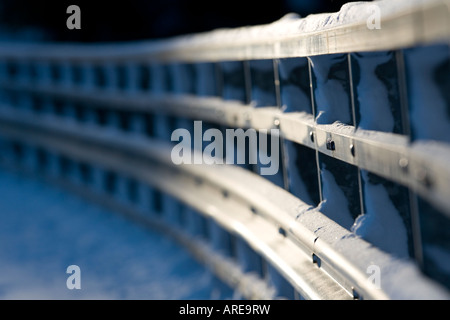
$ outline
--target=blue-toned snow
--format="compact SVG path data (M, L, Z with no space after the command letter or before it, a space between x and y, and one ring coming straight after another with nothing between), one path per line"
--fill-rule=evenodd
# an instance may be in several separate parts
M217 280L175 243L155 232L145 229L122 217L85 201L69 193L35 180L0 171L0 299L198 299L227 298L218 291ZM66 280L71 275L66 273L67 266L77 264L81 270L81 290L69 290L66 285Z

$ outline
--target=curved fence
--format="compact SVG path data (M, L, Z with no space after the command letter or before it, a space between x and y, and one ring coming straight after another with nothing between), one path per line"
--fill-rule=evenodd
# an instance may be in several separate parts
M448 132L450 125L450 1L383 1L347 4L339 12L301 18L291 15L269 25L229 29L159 41L96 45L70 44L3 44L0 50L0 157L3 167L33 173L166 232L181 243L220 278L246 298L333 299L448 299L450 286L450 150ZM174 149L182 151L174 162Z

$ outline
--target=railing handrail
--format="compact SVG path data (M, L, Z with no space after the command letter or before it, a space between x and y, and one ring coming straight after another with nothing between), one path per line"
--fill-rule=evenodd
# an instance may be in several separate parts
M25 92L44 93L49 95L73 100L107 105L118 110L131 111L150 112L203 120L233 127L248 128L259 130L278 128L283 139L307 146L322 153L377 174L402 185L408 186L441 209L444 214L450 217L450 171L447 165L450 154L447 144L436 141L431 144L418 141L410 143L407 137L399 134L359 129L355 130L354 126L340 124L336 125L316 124L312 116L302 112L293 112L285 113L276 107L255 108L237 101L226 101L216 98L187 96L140 94L127 95L122 93L92 91L56 86L52 84L32 85L0 81L0 87ZM331 151L327 149L326 142L330 138L344 146ZM401 170L402 158L408 161L408 171ZM313 142L310 137L311 133L317 138ZM353 144L354 150L349 149ZM274 124L276 119L278 125Z
M105 59L126 61L130 58L134 61L175 62L210 62L214 61L270 59L313 56L317 55L350 52L392 50L439 41L448 43L450 39L450 0L425 0L403 1L381 0L383 1L349 3L344 5L339 12L318 14L301 18L294 14L290 14L271 24L230 29L220 29L202 33L175 37L170 39L124 43L87 44L73 43L10 43L6 46L0 46L0 57L54 60L66 59L76 61L82 61L86 59L100 63ZM368 27L368 21L374 13L371 8L378 7L380 29L372 29Z
M412 261L401 261L372 246L364 240L354 236L321 213L284 190L273 185L265 179L234 166L213 166L205 165L175 166L170 159L170 145L156 141L152 142L109 133L95 128L83 128L76 124L61 123L57 124L48 119L37 122L31 113L11 112L0 112L1 134L18 138L38 146L49 147L56 152L60 152L77 157L85 161L93 161L136 176L172 195L197 209L206 216L213 218L232 233L238 234L259 251L267 259L273 263L293 286L305 297L315 299L327 297L346 298L344 292L311 286L311 270L317 270L313 282L334 286L325 276L321 278L319 270L331 273L336 281L346 289L350 298L352 289L365 299L403 299L407 297L414 299L447 299L447 293L421 274ZM220 199L223 190L227 190L227 202L235 205L236 214L230 214L229 206L213 206L207 201L198 201L200 195L188 192L189 188L182 184L183 176L190 177L191 181L202 181L203 189L214 199L215 189ZM312 269L306 274L304 268L299 265L297 259L304 259L299 251L296 259L288 258L300 249L312 261L314 256L321 259L322 268ZM383 275L380 288L375 287L368 279L367 269L372 263L387 271ZM407 274L411 277L401 290L389 285L399 274L389 270L396 270L402 265L402 274ZM141 171L138 163L126 161L136 155L159 166L158 170ZM279 241L274 239L273 235L267 238L269 229L257 227L264 221L272 226L277 234L279 227L282 231ZM327 231L337 240L331 245L326 235ZM164 175L164 170L177 171L181 173L172 175ZM279 254L274 250L277 246L281 250ZM109 154L107 149L118 151ZM315 232L319 229L323 229L320 235ZM408 289L421 288L420 292ZM289 251L281 249L286 245ZM171 176L179 177L172 181ZM236 179L241 182L236 186ZM285 236L285 243L280 241Z

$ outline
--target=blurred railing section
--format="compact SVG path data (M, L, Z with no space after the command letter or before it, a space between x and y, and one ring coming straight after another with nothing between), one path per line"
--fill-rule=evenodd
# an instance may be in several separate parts
M0 140L2 165L36 173L117 208L146 223L150 223L177 238L223 280L247 298L364 299L394 299L449 298L450 282L450 50L450 0L440 0L416 1L379 1L347 4L337 13L316 15L300 18L291 14L270 25L218 30L207 33L149 42L95 45L73 44L3 44L0 48ZM174 165L170 158L172 131L183 127L194 135L194 121L202 121L202 131L215 127L224 133L230 128L265 130L279 129L280 167L276 175L259 176L261 163L231 165ZM379 28L369 27L374 14L379 14ZM201 142L195 152L202 152L206 145Z

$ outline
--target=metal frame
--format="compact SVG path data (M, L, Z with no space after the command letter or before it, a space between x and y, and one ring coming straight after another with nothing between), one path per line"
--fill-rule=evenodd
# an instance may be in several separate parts
M351 15L366 10L373 4L349 4L336 13L298 19L291 16L270 25L218 31L166 40L127 44L93 45L9 44L0 48L0 93L3 104L0 108L0 133L8 139L39 145L50 152L61 152L71 158L108 166L114 171L131 175L170 195L243 240L289 282L295 293L303 298L448 298L448 292L437 287L417 269L424 264L419 215L418 195L439 209L446 220L450 214L450 171L447 167L450 151L447 138L441 137L436 141L415 137L411 126L407 71L410 47L442 45L445 54L450 40L450 0L433 0L426 2L402 2L394 6L385 0L374 3L381 9L381 30L370 30L367 26L367 15ZM286 146L286 142L309 148L315 153L319 198L324 201L322 175L326 161L343 161L341 166L357 170L356 192L359 198L356 213L364 214L364 201L362 171L367 171L408 189L415 261L401 261L359 238L319 211L315 205L308 205L290 193L289 157L293 151ZM189 119L206 121L217 126L263 129L280 128L283 184L279 187L247 170L225 166L174 166L167 155L171 146L164 143L170 121L180 126L189 126ZM394 50L390 61L395 64L394 78L397 84L400 132L387 132L361 128L358 122L355 80L356 54ZM286 111L282 92L284 84L279 68L288 59L308 59L302 66L310 84L306 91L310 105L293 106L304 111ZM326 107L316 91L323 85L318 64L340 72L337 81L342 94L348 98L348 105L338 105L339 114L324 121L319 114ZM382 289L375 289L367 283L369 262L383 267ZM270 99L265 100L264 83L255 82L255 74L267 72L266 66L274 69L270 72ZM389 286L397 275L388 272L395 267L405 269L412 279L401 282L401 288ZM76 120L76 110L66 114L59 102L83 106L85 121ZM145 132L143 114L154 117L154 127L151 140ZM100 107L113 114L101 124L94 114ZM39 97L39 110L33 112L33 97ZM211 73L199 69L208 63ZM120 116L133 118L125 125ZM218 275L225 273L213 263ZM414 292L418 285L422 286L424 292ZM311 22L320 26L311 29Z
M450 215L450 172L447 168L447 163L450 156L450 150L446 144L437 142L430 145L418 142L411 145L407 136L391 133L359 129L355 130L355 126L341 125L317 125L312 116L303 112L284 113L278 106L257 108L234 101L226 101L216 98L183 96L136 94L129 96L117 92L105 93L100 91L86 92L54 86L22 85L11 83L0 83L1 88L21 93L27 92L88 103L96 105L108 105L108 108L130 112L156 113L202 120L233 127L264 129L279 128L284 139L315 149L324 154L369 171L409 187L422 196L439 207L445 214ZM331 151L326 145L330 139L339 147ZM314 135L314 141L310 138Z

